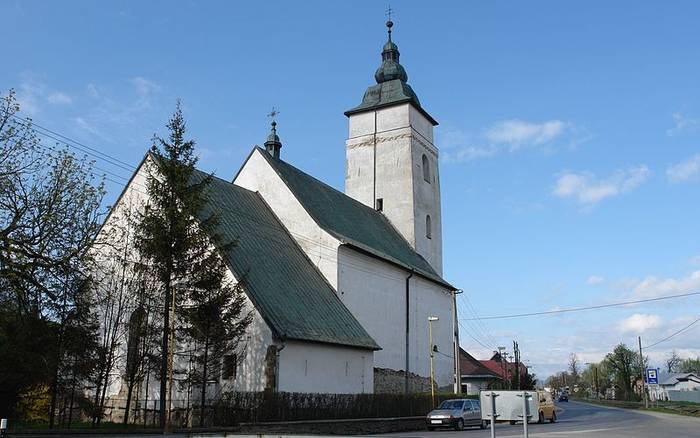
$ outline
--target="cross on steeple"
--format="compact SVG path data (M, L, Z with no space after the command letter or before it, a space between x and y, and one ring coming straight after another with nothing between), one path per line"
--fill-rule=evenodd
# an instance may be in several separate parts
M264 144L267 151L273 157L278 159L280 156L280 150L282 146L278 135L276 129L277 124L275 118L280 113L273 105L271 112L266 116L272 120L271 125L271 129L270 133L267 138L267 140Z
M385 14L387 17L388 21L391 21L391 16L393 11L390 5L391 4L388 4L388 8L386 9Z
M276 116L280 114L280 110L279 112L273 105L271 112L266 116L272 120L272 122L276 124Z

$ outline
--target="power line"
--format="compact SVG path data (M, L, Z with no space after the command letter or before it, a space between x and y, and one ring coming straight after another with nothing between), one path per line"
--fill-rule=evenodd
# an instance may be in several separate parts
M670 335L650 345L644 346L646 347L643 348L648 349L667 341L676 336L684 332L689 329L694 325L699 322L700 322L700 318L698 318L686 326Z
M67 145L75 147L77 145L90 151L95 154L99 155L101 157L96 157L108 161L114 161L111 164L124 168L131 171L135 170L136 167L115 157L77 141L43 126L38 124L31 120L12 114L11 115L12 117L25 123L29 127L37 127L44 131L48 132L48 134L42 133L42 134ZM49 134L62 138L58 139ZM74 144L72 145L68 144L67 142Z
M515 314L490 316L475 318L462 318L462 320L473 320L477 319L484 320L507 319L545 315L574 312L622 306L633 304L645 303L685 297L700 295L700 292L691 292L681 294L645 299L614 303L591 306L552 310L548 311L535 312Z
M475 324L479 329L485 336L484 337L487 341L495 347L498 343L492 335L484 323L478 317L478 313L476 309L472 304L467 294L460 294L460 295L466 303L469 311L473 316L477 318Z
M480 345L484 346L484 343L491 345L490 349L495 349L495 346L498 344L488 331L483 328L483 324L479 325L479 321L464 321L469 325L467 334L473 338L477 336L485 342L481 342L480 341ZM477 316L477 312L471 306L467 306L465 310L465 304L469 304L468 300L462 302L462 308L472 315ZM465 294L460 294L461 296ZM458 306L460 303L458 301Z
M483 343L478 339L472 335L470 331L463 325L461 321L458 321L459 325L466 331L467 335L484 348L488 350L492 350L494 348L488 346Z

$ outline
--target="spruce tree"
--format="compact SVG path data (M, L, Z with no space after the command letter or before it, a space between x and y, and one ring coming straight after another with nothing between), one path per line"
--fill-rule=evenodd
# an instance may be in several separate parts
M155 277L163 311L161 320L163 331L160 356L160 427L168 429L169 391L168 381L173 367L172 360L175 335L184 315L185 305L208 302L208 297L200 300L200 296L230 296L225 285L225 267L218 252L227 250L234 242L224 242L217 231L219 221L217 213L210 213L203 217L207 200L207 190L211 182L211 176L204 176L196 170L197 158L194 151L195 141L185 139L186 126L179 102L167 125L170 134L167 139L156 137L150 152L151 157L147 187L149 197L148 204L138 218L136 245L144 263Z

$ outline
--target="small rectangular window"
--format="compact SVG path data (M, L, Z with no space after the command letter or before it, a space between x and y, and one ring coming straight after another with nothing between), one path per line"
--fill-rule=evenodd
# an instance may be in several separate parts
M377 198L376 201L376 210L379 211L383 211L383 198Z
M237 362L237 358L235 354L232 354L223 356L223 378L226 379L233 380L236 378Z

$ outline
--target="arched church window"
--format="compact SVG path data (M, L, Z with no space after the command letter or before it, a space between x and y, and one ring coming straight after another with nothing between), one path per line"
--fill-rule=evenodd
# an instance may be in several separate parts
M426 182L430 183L430 164L429 160L425 154L423 154L422 157L422 167L423 177Z
M426 237L429 239L431 239L432 232L431 231L431 219L430 215L426 215L426 221L425 219L426 225Z

